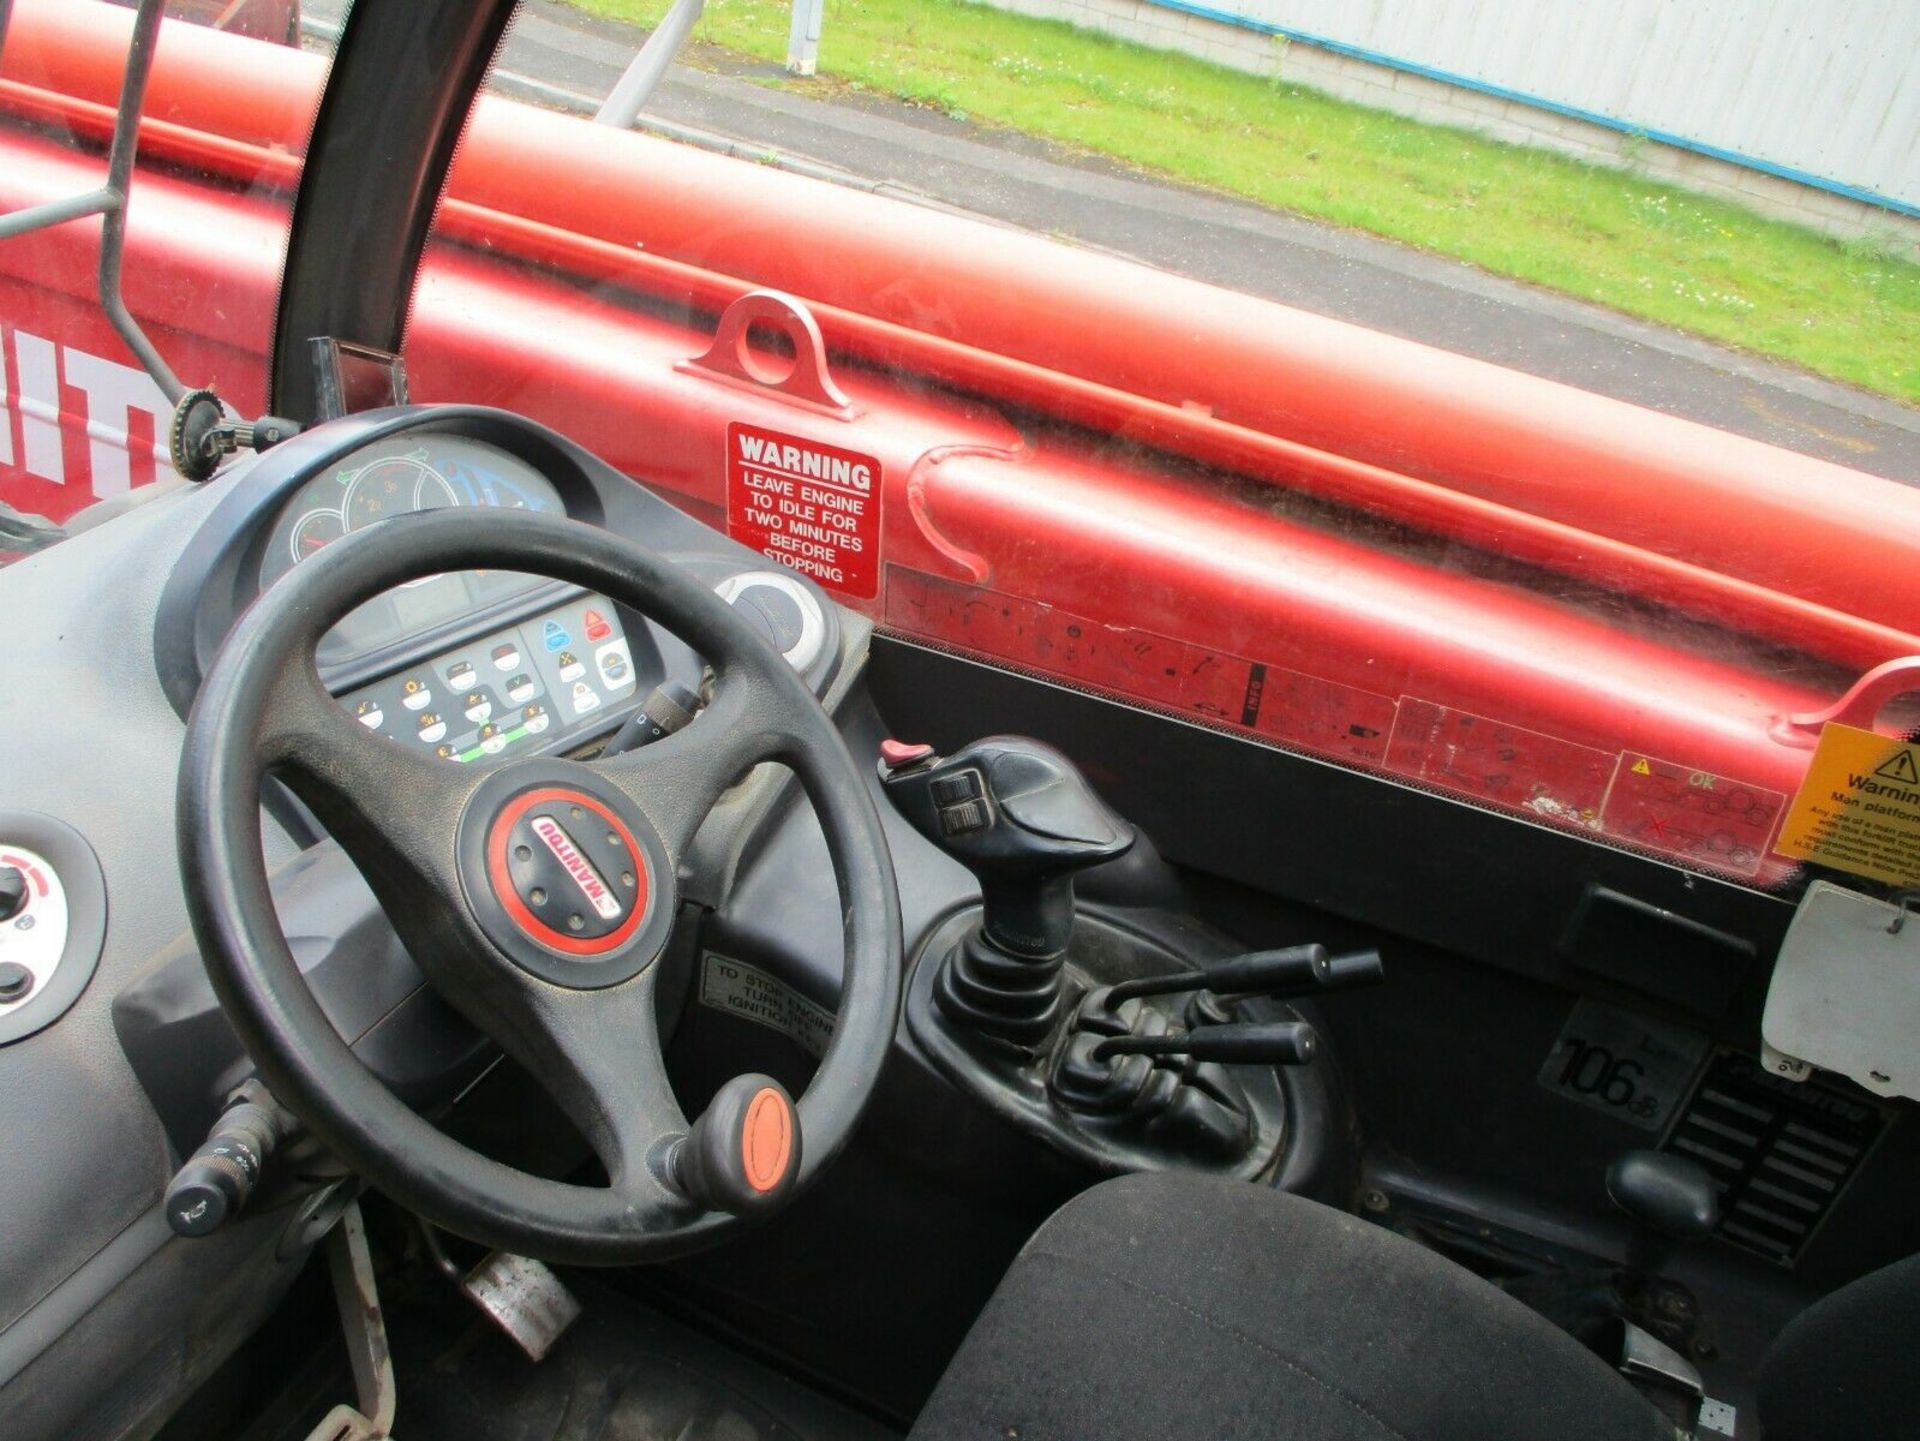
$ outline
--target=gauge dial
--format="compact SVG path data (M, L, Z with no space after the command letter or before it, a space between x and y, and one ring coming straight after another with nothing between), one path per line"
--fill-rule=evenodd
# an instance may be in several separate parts
M411 437L376 443L340 466L308 481L287 504L262 554L261 585L264 590L294 566L347 533L363 530L393 515L447 507L504 508L563 513L564 507L554 487L517 458L471 441L449 437ZM434 583L435 577L411 583L410 589Z

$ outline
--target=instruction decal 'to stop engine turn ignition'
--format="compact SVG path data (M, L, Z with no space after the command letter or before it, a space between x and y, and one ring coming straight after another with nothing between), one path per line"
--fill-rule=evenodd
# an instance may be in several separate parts
M796 436L736 422L728 427L728 533L733 539L833 590L863 600L877 596L882 490L880 464L876 458Z

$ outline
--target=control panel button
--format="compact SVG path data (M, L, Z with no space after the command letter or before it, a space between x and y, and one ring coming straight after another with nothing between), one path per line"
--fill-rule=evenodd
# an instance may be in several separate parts
M937 754L934 745L923 743L909 743L889 738L881 741L879 749L882 762L889 771L904 770L920 764Z
M420 740L431 745L437 743L446 737L448 728L443 718L436 712L427 712L420 717L418 723Z
M402 685L402 702L409 710L420 711L432 701L432 690L417 677L408 677Z
M30 894L30 886L25 872L17 866L9 865L0 868L0 922L10 920L25 908Z
M522 656L518 646L510 642L496 645L491 652L491 658L495 668L503 672L514 670L521 664Z
M571 644L571 634L558 620L549 619L544 622L543 631L543 642L548 653L562 651Z
M472 664L463 660L455 663L447 671L448 683L453 689L463 691L468 690L475 686L478 676Z
M562 650L558 656L559 676L563 684L578 681L585 673L585 666L579 660L575 653L569 650Z
M384 712L379 702L373 699L366 699L357 703L354 710L355 717L370 730L378 730L384 722Z
M69 935L70 915L66 889L51 863L41 853L0 841L0 1017L39 1003L61 966Z

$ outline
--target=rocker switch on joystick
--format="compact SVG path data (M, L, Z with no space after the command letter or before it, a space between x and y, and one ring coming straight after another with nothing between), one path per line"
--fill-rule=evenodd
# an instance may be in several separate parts
M981 885L984 908L981 926L945 959L936 994L941 1010L953 1021L1027 1046L1044 1038L1054 1026L1060 1003L1060 971L1074 922L1073 873L1123 855L1134 843L1133 827L1104 804L1066 756L1035 740L1005 736L982 739L943 759L926 747L889 742L882 745L881 781L898 810L926 838L975 874Z

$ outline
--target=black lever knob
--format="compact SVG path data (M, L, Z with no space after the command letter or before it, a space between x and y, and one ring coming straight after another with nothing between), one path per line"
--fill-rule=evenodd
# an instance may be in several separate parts
M1605 1173L1608 1197L1640 1227L1673 1240L1700 1239L1714 1232L1720 1220L1719 1190L1707 1168L1690 1159L1642 1148L1617 1157Z
M1311 993L1323 986L1329 974L1329 958L1324 946L1312 944L1246 954L1186 971L1123 982L1112 987L1107 1004L1112 1005L1134 997L1166 994L1203 988L1225 993L1242 993L1284 997Z
M279 1121L268 1107L255 1101L242 1101L222 1114L206 1142L189 1158L169 1184L164 1198L168 1225L177 1234L188 1237L207 1236L238 1214L245 1206L280 1135Z
M1200 1027L1190 1031L1163 1035L1124 1035L1100 1041L1090 1054L1096 1061L1119 1055L1185 1055L1197 1060L1231 1064L1302 1065L1312 1060L1318 1048L1317 1033L1309 1023L1298 1022L1240 1023Z
M686 1195L706 1208L743 1216L772 1210L784 1201L798 1174L801 1156L799 1117L789 1094L778 1082L759 1074L745 1074L726 1082L683 1139L668 1153L667 1168L672 1181Z
M1016 957L1047 960L1065 951L1073 927L1073 873L1124 854L1134 844L1135 829L1103 803L1072 762L1055 749L1025 737L999 736L982 739L943 759L917 747L892 746L884 751L880 770L887 793L903 816L928 839L974 873L981 883L985 908L982 930L993 947Z

